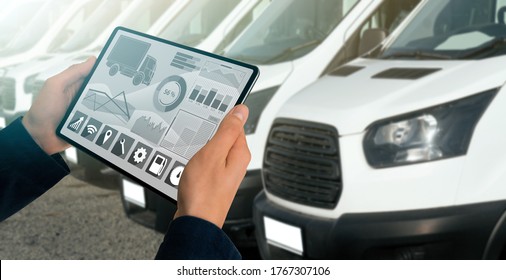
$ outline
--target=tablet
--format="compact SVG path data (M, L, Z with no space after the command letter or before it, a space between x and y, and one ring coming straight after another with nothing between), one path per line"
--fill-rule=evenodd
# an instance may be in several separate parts
M216 131L222 119L235 105L243 102L253 86L258 76L257 67L124 28L119 26L114 31L99 56L96 63L77 94L57 130L57 134L69 143L101 160L140 183L173 200L177 200L177 190L181 176L187 163L210 139Z

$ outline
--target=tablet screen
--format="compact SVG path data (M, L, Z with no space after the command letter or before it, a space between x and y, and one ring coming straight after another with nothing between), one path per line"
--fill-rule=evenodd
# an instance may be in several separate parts
M210 140L224 116L238 103L242 103L252 87L258 75L258 71L256 67L129 30L121 27L115 30L98 59L90 75L83 85L58 129L59 135L72 144L105 161L110 165L175 200L180 177L189 159Z

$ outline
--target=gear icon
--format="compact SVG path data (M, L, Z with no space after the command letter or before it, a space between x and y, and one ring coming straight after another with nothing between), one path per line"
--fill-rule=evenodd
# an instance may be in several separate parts
M146 149L142 147L140 147L134 152L133 159L137 164L141 163L146 159L147 153Z

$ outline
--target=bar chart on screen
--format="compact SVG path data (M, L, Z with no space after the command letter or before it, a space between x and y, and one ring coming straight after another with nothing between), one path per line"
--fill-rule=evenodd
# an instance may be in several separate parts
M195 85L189 97L190 100L198 104L205 106L209 106L213 109L218 110L222 112L226 112L226 110L230 107L233 97L229 95L220 94L217 89L213 88L208 89L204 89L201 85Z

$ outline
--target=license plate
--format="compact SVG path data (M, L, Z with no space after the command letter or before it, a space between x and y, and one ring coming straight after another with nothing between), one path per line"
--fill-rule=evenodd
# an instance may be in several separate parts
M0 117L0 129L6 127L6 121L4 117Z
M144 208L146 204L145 199L144 188L130 181L123 179L122 181L123 191L123 195L125 200L132 203Z
M294 226L286 224L268 217L264 216L264 225L267 243L274 246L281 248L301 256L303 255L303 251L302 234L301 228Z
M67 160L75 164L77 164L77 152L76 148L72 147L71 147L66 150L65 151L65 155Z

